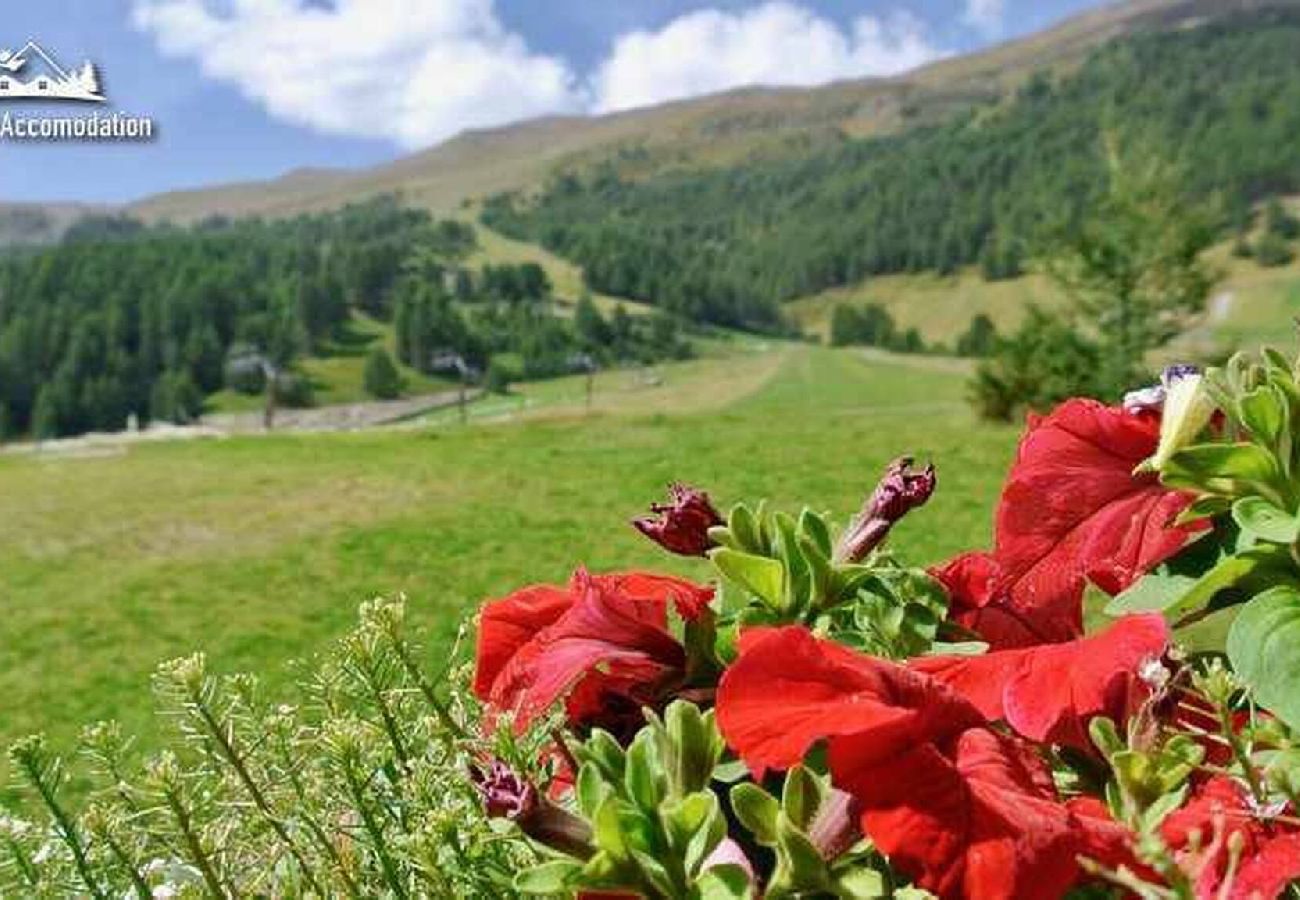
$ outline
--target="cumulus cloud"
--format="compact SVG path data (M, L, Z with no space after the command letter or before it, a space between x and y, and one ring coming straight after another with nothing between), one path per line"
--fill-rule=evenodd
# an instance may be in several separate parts
M935 59L940 52L927 41L922 22L901 12L885 20L868 16L857 18L849 33L805 8L784 2L772 2L738 13L704 10L680 16L659 31L639 31L619 37L609 58L600 67L593 78L594 108L602 113L748 85L814 85L840 79L893 74Z
M163 53L195 59L207 77L234 85L277 118L329 133L387 138L409 148L424 146L468 127L486 126L553 112L576 111L582 107L574 76L562 61L530 52L521 38L503 29L489 0L336 0L333 6L301 4L298 0L230 0L221 8L206 0L136 0L133 9L134 25L153 36Z
M966 0L964 15L964 20L969 24L988 32L995 32L1000 30L1004 19L1005 11L1005 0Z
M747 85L814 85L838 79L893 74L942 55L928 40L922 22L906 13L856 19L848 30L788 0L775 0L735 14L708 9L683 15L656 31L638 31L620 36L603 62L582 79L562 59L532 51L521 36L505 29L489 0L155 0L133 0L133 22L169 55L193 59L209 78L231 84L278 119L329 133L386 138L408 148L423 147L467 128L495 125L544 114L619 110ZM997 0L969 0L970 8L997 6Z

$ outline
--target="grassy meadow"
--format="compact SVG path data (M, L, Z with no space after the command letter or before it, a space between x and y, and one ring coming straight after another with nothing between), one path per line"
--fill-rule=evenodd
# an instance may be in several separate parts
M580 562L596 570L639 565L703 575L702 565L665 556L624 524L677 478L708 487L720 504L765 497L787 507L806 502L843 520L853 513L887 461L904 452L935 459L941 486L930 506L900 527L895 546L913 561L928 562L988 540L992 505L1015 442L1016 430L976 423L963 400L963 378L951 371L807 346L753 344L730 354L657 369L653 382L620 373L601 376L590 412L579 379L540 385L523 414L508 410L465 427L445 418L398 429L339 435L290 435L133 446L120 455L97 457L0 457L0 597L6 613L0 652L0 743L38 729L67 746L83 723L112 716L151 742L149 674L158 661L196 650L206 651L219 671L257 671L275 686L291 676L290 661L310 654L351 625L358 603L374 595L406 593L412 616L436 634L434 653L444 652L462 619L482 600L528 582L562 580Z

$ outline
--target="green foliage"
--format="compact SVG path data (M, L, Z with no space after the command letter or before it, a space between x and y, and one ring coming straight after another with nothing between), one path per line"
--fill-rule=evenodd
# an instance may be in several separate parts
M787 771L779 800L753 782L743 782L732 787L729 798L736 817L759 845L771 849L777 858L764 896L773 900L784 900L812 896L826 896L846 900L888 896L881 858L856 841L847 796L832 789L828 778L800 765ZM834 836L836 826L850 835L847 846L831 846L827 836Z
M899 329L890 313L878 304L870 303L863 306L837 305L832 312L830 343L834 346L862 345L881 348L904 353L925 353L926 347L918 329L911 328L904 331Z
M1293 240L1300 236L1300 220L1286 209L1278 198L1272 198L1265 207L1265 228L1267 233L1276 236L1285 241Z
M998 345L998 335L995 324L986 314L980 313L973 317L969 326L965 332L958 337L956 347L957 355L965 357L986 357L992 354Z
M1032 307L1018 330L998 343L995 354L979 364L970 386L971 400L980 417L1007 422L1021 418L1026 410L1045 411L1067 398L1079 395L1115 399L1129 382L1112 383L1105 377L1100 347L1061 317Z
M1148 151L1122 150L1108 139L1105 189L1081 222L1059 239L1048 263L1048 272L1082 312L1081 320L1101 348L1104 384L1114 387L1134 382L1142 371L1145 354L1182 331L1203 308L1218 275L1200 257L1214 240L1216 223L1212 206L1190 202L1186 191L1187 173Z
M875 274L923 271L949 272L987 257L989 274L1010 273L1017 248L1032 246L1046 222L1073 225L1106 194L1106 164L1096 151L1103 133L1114 132L1178 154L1190 198L1221 194L1230 206L1245 206L1266 196L1300 191L1296 161L1300 140L1300 16L1293 11L1269 10L1215 19L1198 27L1140 34L1107 43L1077 69L1010 98L1000 97L938 125L870 139L838 139L797 158L761 158L718 168L625 174L613 163L567 172L536 197L502 196L488 202L483 219L497 231L537 242L582 266L592 289L655 303L693 319L764 329L780 329L779 302L862 281Z
M1295 252L1287 241L1276 233L1268 232L1260 237L1253 248L1253 255L1260 265L1264 267L1279 267L1289 265L1295 258Z
M364 389L371 396L381 400L394 399L401 394L403 387L401 375L388 352L383 347L375 347L370 352L367 358L363 376Z
M171 724L166 748L137 768L130 760L129 743L113 723L94 726L83 733L77 774L38 737L18 741L9 752L34 818L0 821L0 892L14 896L66 896L251 895L509 897L511 875L538 859L523 842L509 840L483 815L478 795L465 774L476 751L465 730L481 713L460 687L461 675L423 668L423 653L406 633L403 604L378 601L363 606L359 626L302 677L297 703L270 703L251 676L217 677L199 654L161 665L154 680L160 715ZM491 751L521 761L535 759L536 746L498 741ZM94 788L80 805L66 799L71 778L88 778Z
M1300 570L1295 555L1300 533L1300 380L1296 363L1270 349L1255 357L1238 353L1222 367L1178 381L1166 401L1160 448L1147 466L1158 471L1164 485L1197 493L1198 498L1182 519L1218 518L1216 530L1112 600L1107 611L1113 614L1155 609L1175 618L1177 625L1191 624L1217 611L1238 607L1224 646L1206 649L1225 650L1238 676L1258 701L1294 727L1300 723L1300 707L1295 706L1295 682L1299 676ZM1223 433L1204 433L1216 408L1226 417Z
M941 586L922 570L901 567L879 549L862 564L843 561L832 542L831 532L823 517L805 508L797 519L761 505L754 511L742 503L731 510L725 525L712 529L709 535L721 545L709 555L721 578L719 628L731 647L740 629L752 626L803 623L834 635L836 639L867 652L891 658L904 658L928 651L935 642L948 600Z
M551 894L564 891L630 888L649 898L753 897L752 890L731 891L729 886L745 883L744 871L733 865L711 865L710 857L727 835L727 825L719 799L710 787L725 747L711 711L704 714L694 705L679 700L670 705L662 718L647 712L647 722L625 750L608 733L598 730L573 752L580 764L576 792L580 814L591 823L593 854L584 863L555 864L543 874L526 873L516 880L516 887L527 892Z
M389 197L334 212L282 221L206 222L189 229L92 220L73 230L61 246L0 258L0 401L9 411L11 429L46 437L123 428L130 415L188 422L198 413L203 397L223 388L232 356L256 357L287 373L298 358L319 348L360 308L386 318L406 261L435 252L458 252L473 241L473 229L461 223L433 223L427 213L403 208ZM260 366L235 367L236 389L251 393L262 390ZM298 397L283 397L300 405L309 402L307 379L299 379Z

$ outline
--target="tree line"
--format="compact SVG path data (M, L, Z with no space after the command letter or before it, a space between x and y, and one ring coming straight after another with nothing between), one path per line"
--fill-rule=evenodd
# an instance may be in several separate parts
M1106 189L1105 159L1098 149L1106 133L1119 133L1166 150L1190 175L1186 188L1191 195L1219 194L1224 200L1222 229L1238 226L1259 199L1300 189L1300 12L1273 10L1224 17L1194 28L1122 38L1098 50L1077 70L1033 77L1010 98L960 114L946 123L883 138L849 140L800 158L752 161L729 167L674 171L645 178L622 177L615 161L562 173L535 199L502 193L486 205L483 221L513 236L536 241L581 265L592 289L653 302L691 318L757 329L781 328L780 302L881 274L920 271L948 272L977 263L988 278L1015 277L1043 232L1073 227Z
M0 257L0 436L51 437L122 429L130 420L188 422L201 413L206 397L224 388L250 393L273 390L279 403L309 405L312 384L300 371L300 360L330 348L357 312L395 324L401 361L434 374L456 355L481 376L498 355L513 377L539 377L574 370L583 352L604 363L630 358L651 359L690 353L675 321L664 316L637 325L616 310L610 322L588 302L575 313L557 315L546 273L535 264L468 267L463 263L477 245L473 226L404 207L395 197L383 197L334 212L274 221L212 219L190 228L151 226L118 216L86 218L70 229L59 246L10 250ZM366 380L391 392L389 372Z

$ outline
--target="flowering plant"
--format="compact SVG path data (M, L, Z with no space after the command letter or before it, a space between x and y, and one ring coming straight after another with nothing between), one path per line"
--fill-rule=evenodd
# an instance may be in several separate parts
M303 673L295 703L271 702L253 677L212 675L201 655L161 665L155 680L165 748L140 764L118 726L87 728L76 760L63 759L36 736L10 747L12 770L35 810L0 815L0 896L577 897L604 898L1035 898L1123 896L1232 900L1296 894L1300 852L1300 372L1283 356L1269 352L1202 373L1179 368L1116 407L1076 398L1028 424L996 510L994 543L925 570L907 566L887 545L894 524L922 508L938 486L935 470L903 458L890 465L857 516L837 533L823 515L737 504L723 517L706 494L681 486L634 526L668 551L699 560L697 580L641 572L575 573L567 584L527 587L482 608L473 662L431 657L410 633L401 601L365 603L356 629Z
M545 749L530 781L486 757L474 769L488 815L511 820L545 859L514 878L520 892L598 897L1058 897L1063 895L1222 898L1280 897L1300 875L1300 378L1291 362L1268 351L1203 373L1180 367L1116 407L1076 398L1028 424L997 508L994 546L925 570L908 567L884 546L893 524L926 502L938 485L934 469L898 459L838 538L824 517L806 509L797 515L739 504L722 517L706 494L681 485L634 526L671 553L702 558L701 583L640 572L574 576L568 586L533 586L486 605L480 619L474 690L485 706L484 732L536 735L543 720Z

